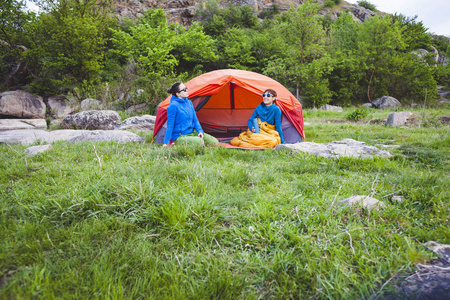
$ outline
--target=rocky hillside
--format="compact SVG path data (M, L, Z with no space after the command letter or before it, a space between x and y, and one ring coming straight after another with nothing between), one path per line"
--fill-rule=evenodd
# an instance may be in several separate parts
M204 1L200 0L115 0L116 4L115 10L119 18L129 17L133 18L141 16L147 10L153 8L160 8L165 10L170 23L178 23L188 27L194 20L195 13L201 5L204 5ZM276 6L281 10L287 10L291 5L298 6L307 0L225 0L221 2L225 6L230 4L239 6L246 5L251 5L257 11L269 10ZM355 20L362 21L375 14L373 11L366 9L355 4L351 4L343 0L340 5L332 8L325 8L320 11L320 14L327 15L332 19L337 18L342 10L347 9L353 13ZM321 6L325 0L319 0L318 2Z

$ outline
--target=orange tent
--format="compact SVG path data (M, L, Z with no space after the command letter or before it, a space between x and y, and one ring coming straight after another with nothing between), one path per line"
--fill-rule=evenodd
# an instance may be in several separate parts
M185 83L202 127L204 131L218 137L232 137L247 129L247 122L254 110L262 101L262 93L269 88L277 91L277 98L276 105L282 110L282 129L287 143L299 142L305 139L302 108L300 103L283 85L268 77L254 72L231 69L224 69L205 73ZM167 108L170 103L171 95L159 104L155 123L154 134L157 142L162 142L165 132L165 125L167 118Z

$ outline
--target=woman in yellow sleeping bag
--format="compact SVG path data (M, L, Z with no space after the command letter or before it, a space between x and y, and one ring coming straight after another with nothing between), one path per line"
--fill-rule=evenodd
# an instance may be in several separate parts
M281 110L275 103L277 92L271 89L266 89L262 96L263 98L263 102L257 106L248 122L249 129L230 141L231 145L239 147L252 148L270 148L275 146L280 143L284 144L285 143L281 126Z

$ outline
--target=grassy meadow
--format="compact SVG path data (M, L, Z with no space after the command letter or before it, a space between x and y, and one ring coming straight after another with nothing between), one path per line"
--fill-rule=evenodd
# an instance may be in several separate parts
M248 151L220 148L201 149L178 147L165 148L151 142L151 134L139 133L149 141L144 144L90 143L53 143L54 150L31 158L24 156L24 145L0 145L0 299L313 299L372 299L397 292L392 283L413 272L416 264L436 257L422 245L429 240L450 244L449 168L450 154L449 126L439 123L439 117L450 114L449 107L413 111L423 123L400 128L384 127L383 122L392 111L371 110L366 120L355 123L344 120L350 108L341 113L304 110L306 141L327 142L350 138L372 145L400 145L388 149L394 157L366 159L351 158L329 159L285 151ZM371 195L387 204L380 210L340 207L337 202L354 195ZM405 197L403 202L390 202L390 193Z

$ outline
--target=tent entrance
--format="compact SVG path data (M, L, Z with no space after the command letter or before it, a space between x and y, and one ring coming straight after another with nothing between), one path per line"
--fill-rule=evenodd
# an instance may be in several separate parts
M253 93L232 82L228 82L217 94L208 96L200 96L191 99L195 108L200 123L204 131L219 138L224 137L233 137L238 135L242 132L247 130L248 127L247 122L253 112L255 107L261 102L261 96Z

